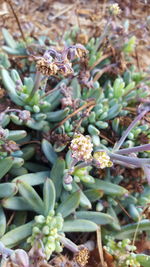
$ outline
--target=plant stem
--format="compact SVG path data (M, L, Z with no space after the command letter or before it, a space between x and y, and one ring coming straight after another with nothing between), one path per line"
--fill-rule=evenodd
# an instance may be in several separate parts
M95 51L98 51L99 50L101 45L103 41L107 35L109 31L110 24L112 19L111 15L110 17L109 17L104 29L103 33L99 38L97 45L95 47Z
M142 111L141 114L138 115L132 122L126 130L118 142L119 143L116 143L113 149L113 151L119 150L119 149L122 145L126 138L130 132L132 130L139 120L141 120L141 118L149 111L146 109Z
M131 168L132 169L139 168L139 166L137 166L127 163L117 160L113 160L113 163L115 163L122 166L126 168Z
M122 149L118 150L120 151L115 151L116 154L126 154L139 152L144 151L150 150L150 144L146 144L144 145L138 146L130 148Z
M150 164L150 159L135 158L133 157L119 155L112 153L109 152L108 155L110 156L111 160L118 160L123 162L128 163L132 165L134 165L140 167L145 164Z
M84 168L90 166L91 166L91 162L83 162L81 163L76 166L75 165L74 171L80 169L80 168Z
M150 167L145 165L142 166L147 179L149 186L150 184Z
M97 73L94 77L93 81L95 82L100 79L101 76L106 72L110 71L112 68L117 66L117 64L115 63L108 65L98 71Z
M42 76L42 74L38 71L37 70L35 77L35 81L34 86L30 94L30 98L32 98L37 90L39 89L40 84Z
M14 251L11 249L5 247L1 241L0 243L0 254L3 256L10 256Z
M74 253L80 252L79 251L79 249L77 245L70 240L65 237L64 237L60 235L59 237L62 244L67 248Z
M18 25L18 27L20 31L23 41L26 43L26 39L23 32L19 19L15 11L12 3L11 0L6 0L10 7L15 18Z
M84 109L92 105L94 106L92 107L94 107L96 103L95 100L92 100L86 103L82 106L77 109L72 113L70 114L64 119L53 128L50 130L50 134L56 129L65 123L66 121L74 116Z

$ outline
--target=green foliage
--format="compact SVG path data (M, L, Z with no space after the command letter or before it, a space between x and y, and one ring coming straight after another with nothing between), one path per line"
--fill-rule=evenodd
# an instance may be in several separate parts
M140 267L140 263L137 258L135 253L134 252L136 249L136 247L132 245L131 246L131 241L128 239L124 239L123 241L115 242L113 239L109 238L108 237L108 241L105 247L105 248L115 259L116 264L119 266L123 267L127 267L131 265L132 266L136 267Z
M137 236L143 231L149 231L150 222L145 211L150 202L150 190L145 181L145 173L141 179L143 188L143 192L136 192L135 188L127 190L128 184L133 178L129 171L125 174L126 168L147 168L147 175L149 179L150 148L144 149L145 140L149 140L150 131L148 122L140 121L143 117L136 121L133 126L135 108L141 99L145 99L149 94L149 84L147 72L138 72L135 67L129 61L136 44L135 36L130 37L122 36L121 42L119 36L110 32L109 24L100 38L91 38L85 46L75 45L79 29L75 28L65 34L65 41L69 48L59 52L55 50L55 42L53 50L45 43L46 37L40 37L37 41L27 36L27 45L21 40L15 40L7 30L3 29L4 42L3 51L0 55L0 83L6 94L0 101L2 103L9 99L11 103L10 107L6 107L0 114L0 222L0 241L6 246L10 248L18 246L28 249L43 248L47 259L51 257L53 252L60 253L66 244L74 251L78 252L78 246L65 237L65 233L70 238L69 232L96 232L102 224L102 235L105 241L107 235L111 236L105 248L115 259L116 266L126 267L130 265L137 267L141 265L145 267L149 266L149 257L143 254L135 254L136 247L132 246L127 238L132 238L136 231ZM125 62L129 63L124 71L118 69L118 62L114 63L115 58L110 55L105 59L105 37L117 55L123 53ZM29 51L32 44L46 51L43 56L38 57L31 63L28 58ZM22 71L18 68L12 69L8 54L25 56L25 59L19 59L22 65ZM73 152L72 143L77 133L81 137L80 142L75 144ZM131 128L117 151L117 145L128 129L128 125ZM144 104L138 111L139 114L148 109L148 105ZM47 65L42 65L38 68L39 59ZM106 71L112 66L117 72ZM128 23L122 26L128 30ZM93 157L101 153L101 158ZM128 212L130 218L127 217L124 211ZM9 216L12 221L9 226ZM128 154L126 149L131 149ZM98 78L97 74L103 74ZM68 52L68 57L64 54Z

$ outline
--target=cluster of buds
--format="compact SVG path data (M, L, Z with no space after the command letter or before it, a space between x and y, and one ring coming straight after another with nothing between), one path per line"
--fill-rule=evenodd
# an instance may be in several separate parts
M97 167L102 169L108 167L112 167L113 164L109 157L105 151L100 151L94 152L94 154L92 156L93 146L90 136L85 136L81 134L78 134L76 133L72 141L71 142L70 148L72 152L72 157L78 161L86 161L90 162L91 160L91 164L95 165Z
M71 142L70 148L72 152L72 157L78 160L79 161L85 161L90 160L92 156L91 154L93 150L93 143L92 145L90 136L84 136L81 134L77 134L77 132L74 136L73 140Z
M0 139L6 139L8 135L9 132L8 129L3 129L0 125Z
M93 156L93 161L96 166L97 167L103 169L107 167L112 167L113 164L111 160L110 159L110 158L105 151L98 151L94 153Z
M58 214L55 216L54 217L55 213L52 209L52 211L50 211L48 216L46 217L45 217L42 215L35 216L35 224L33 227L32 232L32 236L29 237L27 241L33 247L37 241L38 240L40 240L42 243L44 248L44 252L48 261L51 255L54 251L58 253L60 253L62 250L62 246L60 243L60 237L58 233L59 232L60 233L62 229L63 225L63 219L61 214Z
M68 106L72 106L73 104L72 91L72 87L67 87L65 83L64 82L61 86L60 90L64 97L61 99L62 109L63 109Z
M115 4L111 4L109 8L110 15L111 14L115 16L119 15L121 12L121 10L118 4L119 3L113 3Z
M0 87L0 99L4 97L5 95L5 90Z
M123 241L115 242L112 237L108 237L108 242L106 246L104 246L104 249L113 256L116 262L117 262L117 266L128 267L128 266L139 267L141 266L139 262L137 261L135 253L132 252L136 250L136 247L132 245L131 246L131 241L128 239L124 239Z
M70 86L67 87L65 83L64 83L62 84L61 85L60 90L63 96L65 96L61 99L62 109L63 109L69 106L73 108L73 110L77 109L79 105L79 99L73 99L73 92L72 94L73 88Z
M31 115L30 111L24 110L20 110L19 114L18 115L19 119L21 119L21 120L26 122L27 121L31 119Z
M81 70L79 74L79 81L81 85L86 87L89 88L93 88L93 81L91 77L90 71L88 70Z
M83 57L86 53L86 49L80 44L75 44L77 45L68 46L70 47L64 49L63 51L59 51L59 52L52 48L48 50L44 53L43 57L38 57L36 63L37 71L43 74L44 75L50 76L51 75L63 74L65 76L72 74L73 74L72 64L70 61L76 58L78 58Z
M3 152L7 152L8 154L12 154L11 153L19 150L20 149L18 145L17 145L15 141L10 140L6 140L3 144L0 145L0 149L1 148Z

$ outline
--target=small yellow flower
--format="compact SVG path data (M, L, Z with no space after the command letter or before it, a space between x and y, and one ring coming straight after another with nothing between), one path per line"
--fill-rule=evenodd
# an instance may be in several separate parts
M93 149L93 143L92 145L90 136L85 136L81 134L75 134L75 135L72 141L71 142L70 148L72 152L72 157L79 160L80 161L85 161L90 159L91 158L91 154Z
M89 250L87 248L83 248L79 250L80 251L76 253L75 258L76 261L79 265L84 267L88 262L89 256Z
M38 60L36 64L37 70L44 75L56 75L59 69L55 63L53 62L49 63L46 59L42 58Z
M115 3L111 5L110 4L109 10L111 14L115 16L120 14L121 12L121 10L118 4L119 3Z
M102 169L107 167L111 167L113 164L110 160L110 158L105 151L98 151L93 154L93 158L96 160L96 164L99 165L100 168Z

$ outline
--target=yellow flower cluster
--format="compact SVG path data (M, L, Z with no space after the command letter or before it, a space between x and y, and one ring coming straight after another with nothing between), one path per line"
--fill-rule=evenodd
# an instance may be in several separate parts
M121 12L121 10L118 4L119 3L115 3L111 5L110 6L109 10L111 14L115 16L120 14Z
M93 158L96 160L96 164L99 165L100 168L102 169L107 167L111 167L113 164L110 159L110 158L105 151L98 151L93 154Z
M70 148L72 152L72 157L78 160L79 161L86 161L90 159L91 159L91 154L93 150L93 143L92 145L90 136L84 136L81 134L75 134L75 135L72 141L71 142Z

